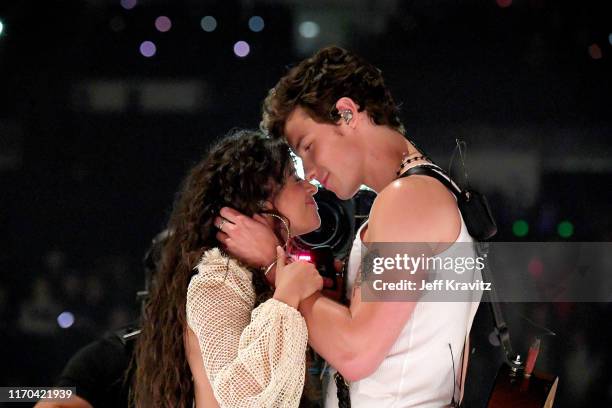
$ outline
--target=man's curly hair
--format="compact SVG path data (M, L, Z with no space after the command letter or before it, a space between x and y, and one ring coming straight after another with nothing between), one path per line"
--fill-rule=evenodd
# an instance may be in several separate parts
M269 92L263 103L261 129L276 138L282 137L288 116L298 106L304 108L312 118L321 123L335 123L341 118L335 105L341 97L349 97L358 104L360 112L365 110L376 125L386 125L404 134L404 128L399 118L399 110L385 84L380 70L354 53L335 46L322 49L310 58L304 60L290 70Z
M293 170L289 147L283 140L272 139L254 131L238 131L214 144L207 154L189 171L176 198L167 228L171 233L161 250L161 258L142 320L142 331L137 342L133 364L136 368L132 399L136 407L161 407L190 408L193 396L193 385L184 347L184 334L187 327L186 314L186 298L188 285L193 274L193 270L205 250L219 246L216 236L218 230L213 223L221 208L227 205L249 216L261 211L261 201L272 199L285 183L286 177ZM257 305L271 297L272 292L262 271L251 268ZM276 225L276 234L280 233L281 225Z

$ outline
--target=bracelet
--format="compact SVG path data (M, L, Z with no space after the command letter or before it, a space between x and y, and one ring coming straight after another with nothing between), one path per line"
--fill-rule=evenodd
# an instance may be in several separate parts
M271 264L266 267L261 267L261 269L264 273L264 276L267 276L268 274L277 262L277 259L275 259Z

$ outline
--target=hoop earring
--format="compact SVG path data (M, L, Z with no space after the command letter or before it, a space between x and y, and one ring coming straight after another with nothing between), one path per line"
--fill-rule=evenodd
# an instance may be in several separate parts
M344 110L340 111L340 115L347 125L349 124L353 117L352 111L347 109L348 110Z
M265 216L270 216L276 218L281 221L287 233L287 237L285 242L283 246L286 249L288 243L291 237L290 230L288 225L286 221L280 216L276 214L272 213L261 213Z

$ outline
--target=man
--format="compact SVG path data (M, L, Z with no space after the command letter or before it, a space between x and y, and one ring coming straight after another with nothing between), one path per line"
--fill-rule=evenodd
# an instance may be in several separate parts
M317 293L299 305L306 320L311 346L350 382L350 398L353 407L438 407L456 403L460 398L462 353L478 302L362 301L362 289L358 278L361 242L368 247L374 243L426 243L426 255L436 255L448 250L458 242L472 242L452 194L436 179L421 175L398 178L412 166L432 163L404 135L404 129L398 117L398 109L378 69L356 55L337 47L327 47L291 69L270 92L264 103L262 127L273 137L284 137L303 162L307 178L318 180L341 199L350 199L363 184L379 193L371 209L369 221L358 231L349 261L348 276L350 307L344 306ZM228 221L218 236L228 251L250 263L264 267L273 264L275 240L266 235L257 218L248 218L231 209L223 208L219 215ZM338 406L333 383L326 397L326 406ZM220 225L221 218L214 223Z
M92 408L106 407L127 408L133 405L130 401L130 391L136 366L131 364L136 340L141 331L139 323L133 323L110 332L79 349L68 361L55 385L59 387L75 387L77 394L66 400L41 401L36 404L35 408ZM145 290L137 292L137 296L141 301L141 308L143 308L148 295L149 286L156 273L161 257L161 251L171 232L165 229L155 236L143 259L143 264L145 272Z
M129 368L133 350L133 344L135 337L140 331L135 325L128 325L117 331L108 333L102 338L96 340L80 349L68 362L55 385L59 387L76 387L76 394L69 399L38 402L34 407L39 408L70 408L129 407L129 392L133 371Z

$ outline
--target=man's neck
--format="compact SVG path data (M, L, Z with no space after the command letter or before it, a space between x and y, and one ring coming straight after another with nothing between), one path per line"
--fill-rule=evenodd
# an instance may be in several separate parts
M375 126L372 126L372 132L365 137L367 150L364 183L375 191L380 192L387 186L397 178L397 172L403 160L410 157L418 156L419 152L402 134L395 130L386 126Z

